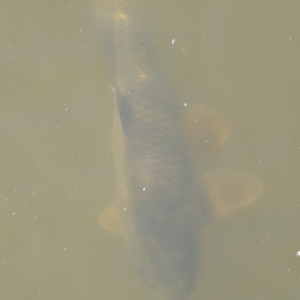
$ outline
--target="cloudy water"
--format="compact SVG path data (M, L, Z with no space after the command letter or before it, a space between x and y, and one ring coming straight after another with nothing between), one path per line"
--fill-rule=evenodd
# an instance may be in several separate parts
M1 5L0 132L0 204L0 245L0 292L3 299L151 299L148 286L138 275L123 239L103 229L98 222L100 213L114 202L116 188L111 139L112 130L113 100L107 63L101 45L98 28L99 7L105 12L109 0L87 1L52 1L48 3L33 0L27 2L15 0ZM300 91L298 82L300 69L299 48L299 3L293 0L282 3L271 1L226 1L151 1L143 3L127 0L138 18L149 24L149 30L157 44L161 67L182 106L205 105L222 116L229 124L228 137L218 149L201 157L205 171L221 169L236 170L253 176L263 184L263 191L250 206L222 217L216 218L201 228L201 241L199 275L191 299L297 299L300 292L300 257L296 256L300 248L300 190L298 180L300 173ZM202 168L194 173L203 174Z

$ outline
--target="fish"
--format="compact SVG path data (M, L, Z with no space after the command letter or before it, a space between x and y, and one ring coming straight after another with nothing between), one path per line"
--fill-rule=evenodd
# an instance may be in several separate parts
M114 204L106 209L99 217L99 222L105 229L123 236L125 240L129 254L135 263L137 271L141 278L149 287L152 298L156 300L186 300L192 295L198 279L201 244L201 227L214 215L220 215L235 208L247 205L255 200L261 191L261 184L253 177L235 172L210 172L199 179L194 169L194 161L191 157L190 148L198 147L196 151L200 156L210 143L212 149L223 143L228 131L227 123L217 114L203 106L184 111L177 96L163 71L157 46L147 24L135 16L130 6L121 1L111 1L111 11L99 10L101 43L107 62L114 100L113 132L112 137L116 182L116 195ZM194 132L195 125L200 128L200 137L189 136L189 132ZM233 184L241 187L238 193L226 192ZM207 144L207 137L210 131L216 131L211 142ZM184 128L181 123L190 124ZM240 181L247 181L243 186Z

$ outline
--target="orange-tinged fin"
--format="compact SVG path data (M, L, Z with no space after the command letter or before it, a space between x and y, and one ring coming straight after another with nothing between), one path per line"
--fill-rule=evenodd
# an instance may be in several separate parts
M214 216L218 216L226 214L244 207L252 203L261 193L263 189L263 185L256 178L251 175L242 173L237 171L213 171L208 173L204 177L204 187L209 198L210 199Z
M215 112L209 108L205 106L197 105L199 106L194 106L186 107L183 112L183 128L185 137L188 144L191 150L196 153L203 153L203 150L214 150L220 146L224 141L228 133L228 123L225 119Z
M120 213L116 206L110 206L100 215L99 220L100 225L107 230L114 233L118 234L122 234L122 225Z

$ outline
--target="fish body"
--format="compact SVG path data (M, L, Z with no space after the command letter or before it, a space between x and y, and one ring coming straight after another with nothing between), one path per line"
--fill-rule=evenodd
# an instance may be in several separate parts
M117 192L114 206L106 210L100 217L100 224L107 229L120 233L124 236L129 253L135 262L141 278L149 285L154 300L187 300L193 292L198 277L201 228L212 215L217 216L245 206L253 202L262 191L262 184L250 175L232 171L213 171L196 179L193 170L194 162L188 154L196 153L202 162L204 152L221 144L227 135L228 129L227 123L214 112L209 109L201 107L193 110L194 115L182 118L182 110L173 88L171 88L161 68L160 60L154 39L147 29L147 24L134 18L129 7L115 0L111 14L100 10L99 16L101 21L101 42L107 58L111 84L115 98L113 136L113 148L115 164ZM116 215L117 222L106 221ZM185 129L182 125L182 119L187 125ZM200 132L200 138L194 138Z
M129 252L136 262L140 276L150 285L154 299L183 300L188 298L196 282L198 269L199 249L199 216L193 203L191 189L193 178L189 159L185 147L180 122L180 110L178 102L161 69L155 43L152 37L141 22L136 22L128 12L123 9L117 10L112 20L105 23L102 37L102 41L108 61L110 76L116 102L114 121L114 151L118 191L116 198L116 206L119 211L124 229L123 231Z

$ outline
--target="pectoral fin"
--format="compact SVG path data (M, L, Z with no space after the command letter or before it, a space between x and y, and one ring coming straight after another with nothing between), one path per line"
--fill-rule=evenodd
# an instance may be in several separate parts
M198 105L199 106L191 106L185 108L182 115L183 129L186 140L188 146L195 154L200 153L203 155L203 151L207 151L214 150L220 146L224 141L228 133L228 122L222 117L218 114L207 107Z
M221 170L223 171L213 171L206 174L203 179L205 192L209 199L211 204L214 216L218 216L226 214L247 206L257 199L257 198L261 193L263 189L262 183L254 177L250 175L235 171Z
M115 206L110 206L101 214L98 220L101 226L107 230L116 234L122 234L123 232L123 227L122 225L120 213L117 207Z

